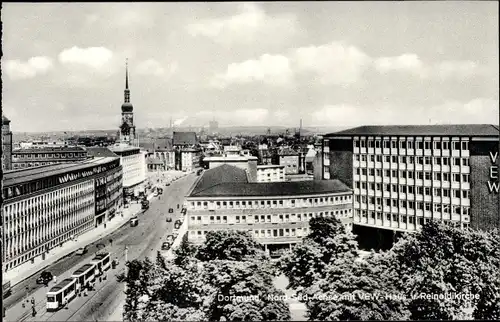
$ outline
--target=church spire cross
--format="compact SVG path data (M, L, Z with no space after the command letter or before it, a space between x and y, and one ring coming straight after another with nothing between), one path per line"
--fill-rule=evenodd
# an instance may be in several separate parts
M126 103L130 103L130 92L129 88L128 73L128 57L126 60L126 74L125 85L124 98L124 102Z

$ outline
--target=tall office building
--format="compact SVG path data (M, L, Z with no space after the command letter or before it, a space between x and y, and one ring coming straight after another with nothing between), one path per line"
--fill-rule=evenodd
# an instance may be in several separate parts
M339 179L354 189L354 225L396 231L414 231L431 219L457 222L463 227L482 229L500 228L498 181L498 166L499 134L498 126L490 125L436 125L432 126L364 126L326 135L323 139L323 179Z
M121 168L119 158L97 158L81 163L51 165L19 170L7 171L4 175L2 192L3 196L2 213L3 232L2 237L2 270L6 271L29 261L44 260L46 255L50 250L112 218L121 198Z

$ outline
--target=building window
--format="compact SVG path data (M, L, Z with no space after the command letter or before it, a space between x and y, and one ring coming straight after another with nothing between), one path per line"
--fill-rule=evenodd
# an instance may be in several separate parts
M431 148L431 142L427 141L426 142L425 140L424 145L425 150L430 150Z
M469 166L469 159L465 158L463 158L462 161L462 166ZM466 143L468 142L464 142L462 143Z
M454 173L452 174L453 182L460 182L460 174L458 173Z
M381 141L379 140L375 140L375 148L380 148L381 146Z
M435 141L434 144L434 149L439 150L441 150L441 142L437 141Z
M462 150L464 151L468 150L468 142L466 141L462 141Z
M458 150L456 151L460 150L460 142L456 141L454 141L453 140L452 145L453 150Z
M453 165L456 166L460 166L460 159L458 158L453 158Z
M469 181L469 175L467 174L462 174L462 179L464 183L468 183Z

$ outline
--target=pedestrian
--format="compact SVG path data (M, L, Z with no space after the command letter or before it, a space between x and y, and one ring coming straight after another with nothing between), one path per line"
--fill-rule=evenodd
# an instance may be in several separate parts
M57 278L54 274L53 279L55 284L56 283L57 285Z

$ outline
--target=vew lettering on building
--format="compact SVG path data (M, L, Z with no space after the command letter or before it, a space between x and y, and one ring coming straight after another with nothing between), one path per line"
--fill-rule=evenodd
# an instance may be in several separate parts
M488 183L487 181L489 192L492 193L499 193L499 189L500 185L499 178L498 166L496 163L498 156L498 152L493 153L489 151L490 158L492 162L493 166L490 166L489 177Z

